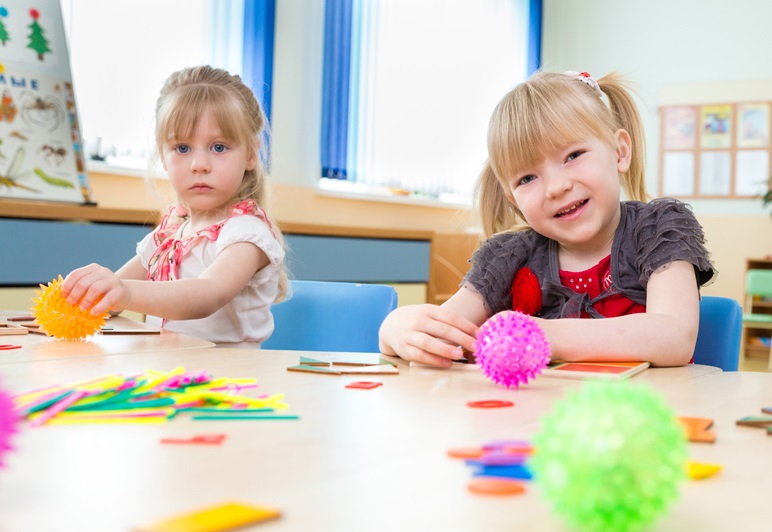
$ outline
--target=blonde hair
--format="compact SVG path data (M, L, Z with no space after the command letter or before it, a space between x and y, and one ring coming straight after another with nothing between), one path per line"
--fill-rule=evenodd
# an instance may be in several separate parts
M516 231L529 228L523 216L513 201L508 180L525 168L537 164L549 151L573 144L590 135L608 144L613 149L617 148L616 131L623 128L631 136L632 156L629 170L621 175L621 185L628 199L642 201L649 200L645 187L644 163L645 159L645 142L641 120L635 103L624 80L617 73L611 73L596 81L609 102L607 106L591 86L570 75L540 71L505 95L496 107L490 120L488 134L488 158L476 184L475 194L486 238L501 231Z
M262 108L251 89L243 83L240 77L210 66L198 66L173 72L162 87L156 106L155 134L157 152L162 154L164 143L171 138L181 139L189 138L197 127L200 117L209 112L217 123L223 137L245 146L258 162L253 170L246 170L240 187L232 203L252 198L264 211L268 193L267 173L265 163L267 159L267 122ZM288 278L284 265L280 269L278 302L286 296L288 285ZM270 222L275 236L283 248L287 248L283 236L276 222L271 218Z

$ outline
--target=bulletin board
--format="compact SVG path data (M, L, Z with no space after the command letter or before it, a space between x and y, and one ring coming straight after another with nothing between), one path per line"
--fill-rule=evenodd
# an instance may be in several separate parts
M772 102L729 103L693 106L687 105L662 106L660 110L661 125L660 146L660 196L687 198L743 198L758 197L768 190L770 179L770 156L772 148L770 141L770 112Z
M62 15L59 0L0 0L0 198L82 203L93 203L92 194L85 169L85 163Z

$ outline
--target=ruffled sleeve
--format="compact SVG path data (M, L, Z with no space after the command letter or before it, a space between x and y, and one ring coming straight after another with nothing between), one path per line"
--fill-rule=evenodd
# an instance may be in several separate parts
M270 262L267 266L259 270L250 281L250 286L257 287L276 275L281 267L285 253L281 245L273 235L270 227L261 218L251 215L230 217L223 225L216 242L216 252L218 256L229 245L240 242L249 242L261 249L266 255Z
M154 240L154 232L150 232L136 245L136 254L139 256L141 264L146 271L150 260L154 251L157 247Z
M656 200L642 206L634 228L632 240L636 250L636 256L640 271L639 283L645 287L652 273L661 267L675 261L685 261L694 265L698 286L702 286L713 281L717 273L705 245L704 231L688 205L675 199L665 198Z
M485 241L475 253L471 259L472 267L460 285L478 292L482 296L491 314L510 309L512 305L511 286L515 274L526 262L530 254L534 234L531 229L523 232L497 234Z

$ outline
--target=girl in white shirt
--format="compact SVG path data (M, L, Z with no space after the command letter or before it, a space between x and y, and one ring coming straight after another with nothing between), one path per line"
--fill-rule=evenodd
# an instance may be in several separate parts
M137 245L137 255L115 273L95 263L75 270L69 274L62 285L62 293L68 302L96 314L109 310L115 312L129 310L161 318L164 328L219 343L246 342L260 344L274 331L270 305L284 297L288 282L283 266L284 246L282 234L263 208L267 185L261 150L265 127L265 116L252 91L236 76L208 65L180 70L169 77L161 91L156 108L156 143L160 158L178 200L156 229Z

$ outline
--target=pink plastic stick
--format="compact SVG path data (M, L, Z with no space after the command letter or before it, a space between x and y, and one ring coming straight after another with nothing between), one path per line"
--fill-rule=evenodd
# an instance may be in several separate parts
M33 427L38 427L43 424L85 396L90 392L83 390L77 390L60 401L56 403L43 412L37 417L33 419L28 424Z
M23 405L19 407L17 411L19 415L26 416L28 412L37 406L46 402L58 396L62 395L64 389L58 389L57 391L43 395L31 402Z

